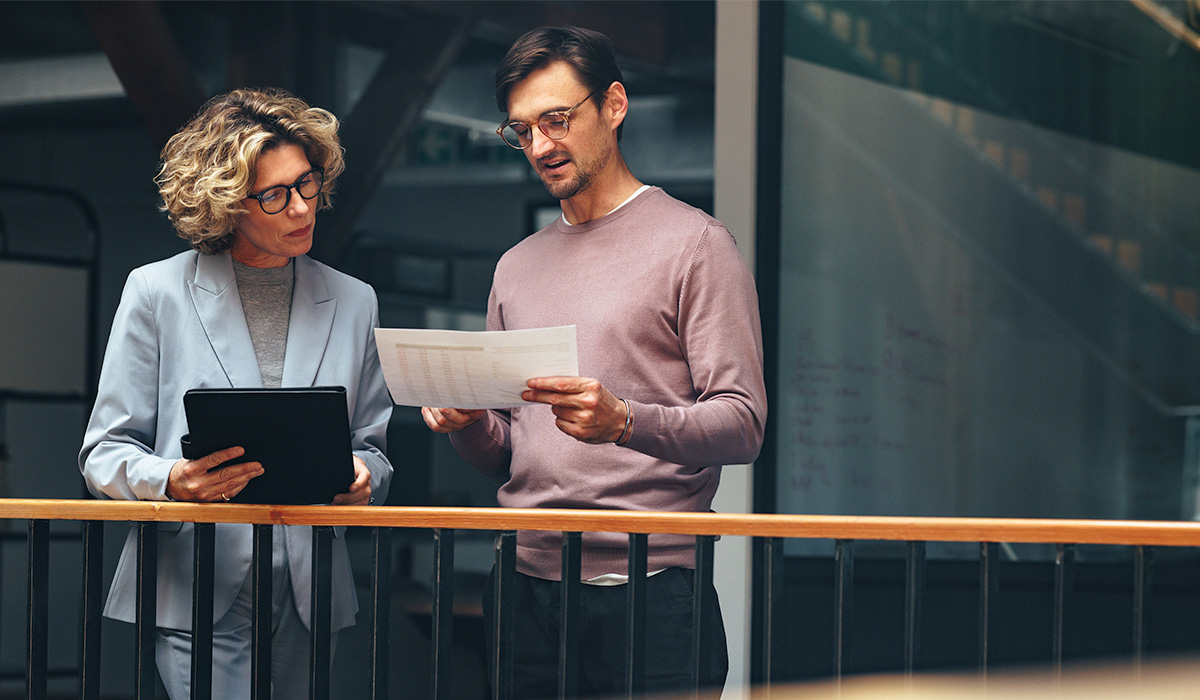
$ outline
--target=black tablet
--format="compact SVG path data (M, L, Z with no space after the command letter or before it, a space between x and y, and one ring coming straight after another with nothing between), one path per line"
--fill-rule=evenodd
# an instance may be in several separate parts
M183 398L189 431L182 439L183 457L196 459L225 448L242 446L246 454L236 462L262 462L264 473L253 479L231 501L243 503L274 504L328 504L336 495L348 491L354 477L345 387L313 387L272 389L195 389L187 391Z

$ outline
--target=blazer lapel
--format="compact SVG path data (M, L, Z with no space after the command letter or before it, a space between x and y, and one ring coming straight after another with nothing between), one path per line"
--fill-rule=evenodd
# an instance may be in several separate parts
M195 278L189 285L189 292L206 335L232 387L262 387L261 376L235 281L231 259L228 254L218 255L199 254Z
M324 275L316 263L306 256L295 257L295 282L282 381L284 387L302 387L313 386L330 338L336 307L336 300L330 297Z

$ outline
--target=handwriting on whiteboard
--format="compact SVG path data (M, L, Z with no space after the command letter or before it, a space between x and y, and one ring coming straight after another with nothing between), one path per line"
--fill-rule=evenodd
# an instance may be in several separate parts
M846 347L831 349L837 341L820 337L816 328L799 328L790 365L784 368L786 386L784 436L791 488L806 492L830 487L865 491L893 488L908 461L920 458L921 443L927 433L932 435L943 428L946 394L953 388L949 360L955 352L952 342L916 324L906 324L888 313L875 330L873 343L845 343Z

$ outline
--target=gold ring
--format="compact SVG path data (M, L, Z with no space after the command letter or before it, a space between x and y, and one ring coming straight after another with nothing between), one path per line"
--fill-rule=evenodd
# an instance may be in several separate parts
M224 493L221 494L222 499L226 502L230 502L230 500L228 496Z

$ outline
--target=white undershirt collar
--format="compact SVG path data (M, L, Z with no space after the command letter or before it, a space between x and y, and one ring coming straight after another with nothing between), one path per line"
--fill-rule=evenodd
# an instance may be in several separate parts
M626 199L605 215L606 216L611 214L623 207L643 192L651 188L651 185L642 185ZM575 225L567 221L564 214L560 215L564 225L570 227Z

